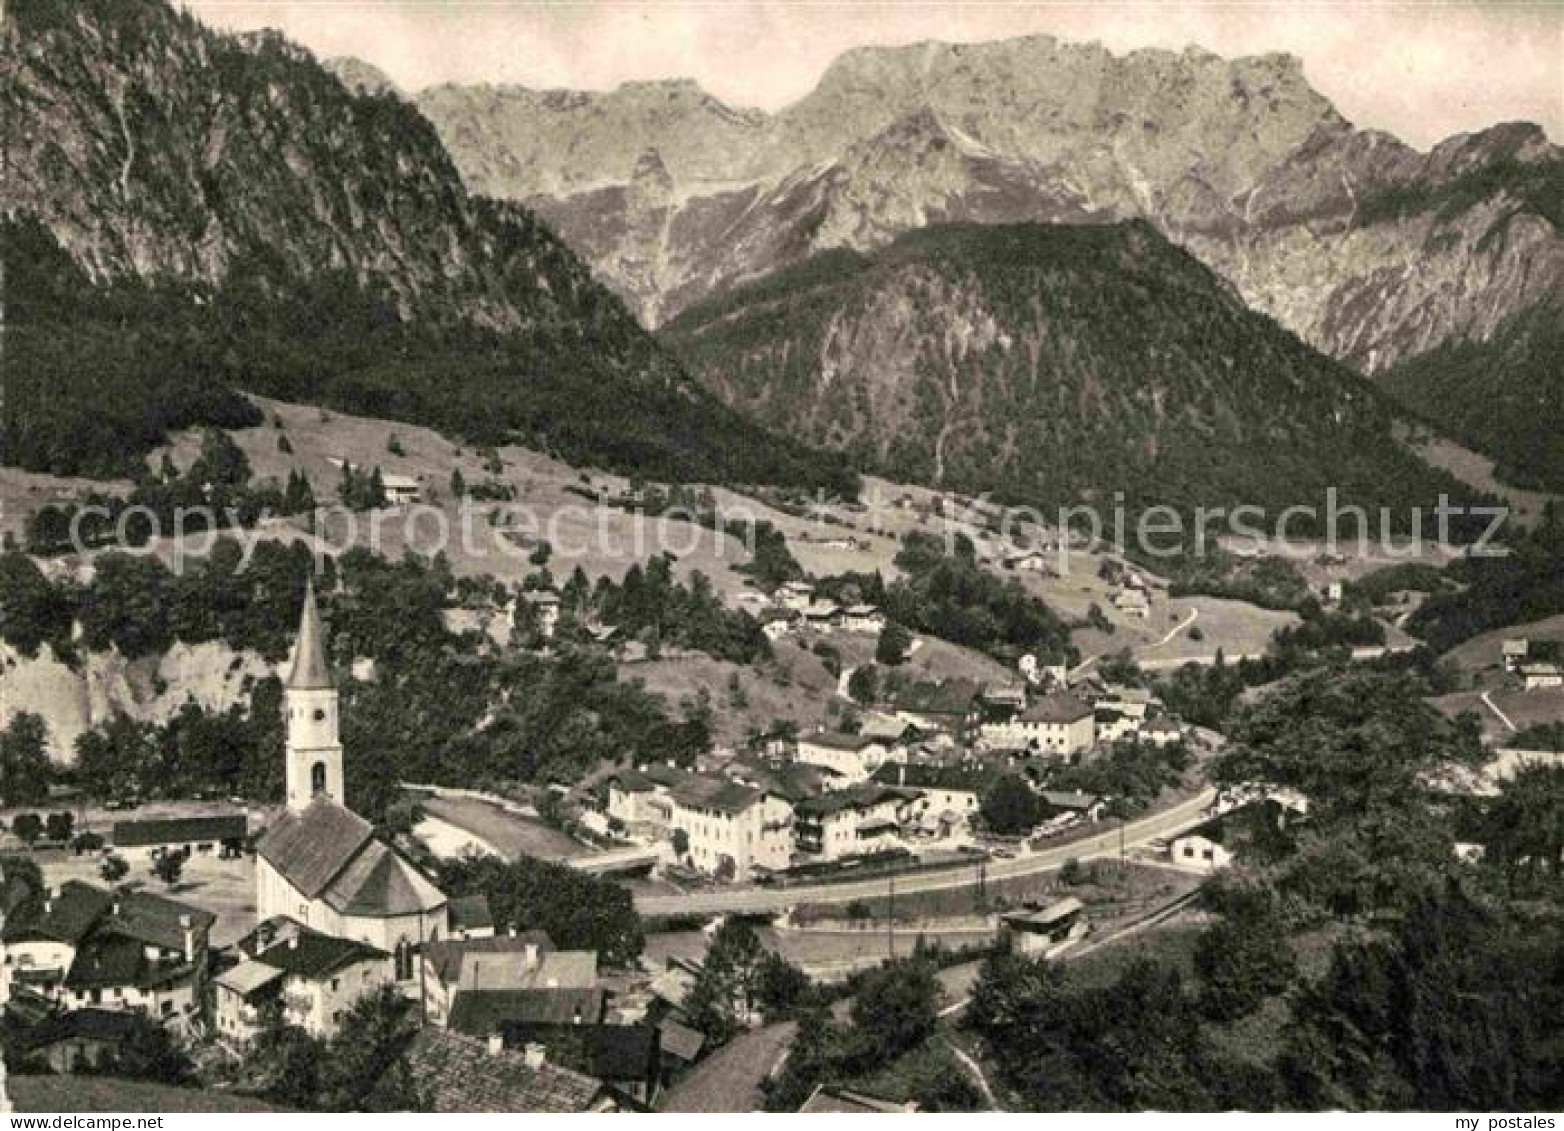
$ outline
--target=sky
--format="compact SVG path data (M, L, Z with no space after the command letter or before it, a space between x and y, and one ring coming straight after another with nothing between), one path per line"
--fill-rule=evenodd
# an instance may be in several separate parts
M1104 3L889 0L182 0L182 5L213 26L241 30L275 26L322 57L352 55L375 64L408 93L439 83L511 83L542 88L609 89L625 81L687 77L730 104L776 110L808 94L832 59L852 46L937 40L970 42L1039 33L1099 42L1118 54L1146 46L1179 49L1192 43L1228 57L1277 51L1298 55L1310 82L1356 125L1387 130L1422 149L1454 133L1517 119L1539 122L1555 142L1564 139L1564 0L1500 2L1329 0L1134 0Z

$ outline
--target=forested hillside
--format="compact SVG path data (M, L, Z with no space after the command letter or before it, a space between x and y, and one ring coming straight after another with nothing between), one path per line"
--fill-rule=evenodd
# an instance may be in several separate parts
M846 452L891 477L939 484L972 493L988 490L1030 503L1108 502L1121 490L1130 510L1149 505L1324 505L1326 488L1337 487L1341 502L1393 507L1402 526L1413 506L1432 507L1440 490L1461 499L1464 489L1389 442L1392 405L1365 381L1244 306L1218 277L1141 220L1107 226L949 225L908 233L878 253L830 252L689 311L669 325L663 338L722 399L770 424Z
M234 388L424 422L490 442L509 437L555 450L566 458L666 477L843 485L837 466L751 427L695 386L565 246L523 208L469 196L429 123L393 93L353 94L306 52L276 35L220 36L159 0L20 0L8 6L4 43L7 81L0 97L7 149L5 256L7 375L0 460L55 472L126 473L168 428L199 422L234 425L249 417Z

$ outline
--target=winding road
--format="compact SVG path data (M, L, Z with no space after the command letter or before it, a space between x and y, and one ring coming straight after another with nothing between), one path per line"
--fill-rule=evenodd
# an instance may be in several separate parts
M1193 797L1120 826L1116 824L1091 836L1010 859L990 859L986 866L986 881L1029 876L1055 870L1071 859L1087 861L1118 856L1122 845L1125 851L1178 834L1205 821L1207 808L1215 801L1216 791L1208 787ZM774 912L803 903L841 903L883 895L888 888L887 876L872 879L779 888L745 887L670 895L637 895L634 906L644 917L733 912ZM958 889L973 885L973 867L956 867L936 872L896 875L897 894Z

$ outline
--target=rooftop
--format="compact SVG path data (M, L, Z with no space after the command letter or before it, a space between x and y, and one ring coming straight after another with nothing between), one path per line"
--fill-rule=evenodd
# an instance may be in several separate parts
M474 1036L483 1037L499 1032L502 1025L508 1023L539 1025L598 1024L604 1019L607 994L600 988L526 988L521 989L459 990L454 996L449 1024L452 1029Z
M110 839L116 847L125 848L172 844L181 844L241 840L248 835L248 817L243 814L142 819L115 822Z
M678 804L687 808L707 810L728 814L738 814L748 809L764 796L764 792L727 779L702 776L693 776L673 790L673 797Z
M432 1111L442 1113L478 1111L496 1113L574 1113L592 1110L604 1093L601 1081L549 1062L532 1067L521 1052L508 1051L490 1052L486 1042L430 1026L421 1030L410 1048L409 1059L414 1075L428 1086Z
M800 817L828 817L842 812L865 811L889 802L899 802L911 799L916 795L909 791L890 786L872 783L866 783L829 792L802 802L795 808Z
M1021 719L1026 722L1057 723L1069 723L1093 716L1093 709L1075 696L1064 692L1055 692L1041 698L1022 714Z
M308 899L317 898L372 837L372 825L325 795L318 797L300 814L284 811L257 843L257 852Z

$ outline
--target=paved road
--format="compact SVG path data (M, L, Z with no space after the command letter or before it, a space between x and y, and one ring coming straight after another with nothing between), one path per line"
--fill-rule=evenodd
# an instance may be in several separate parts
M884 895L888 886L884 876L870 880L778 888L745 887L670 895L637 896L635 906L642 915L708 914L726 912L773 912L802 903L841 903ZM1121 832L1116 824L1101 833L1008 860L990 859L986 871L987 881L1040 874L1061 867L1069 858L1085 861L1119 855ZM1215 801L1216 790L1208 788L1196 796L1171 807L1128 823L1122 830L1122 842L1126 850L1177 834L1206 820L1205 810ZM974 884L974 868L960 867L932 873L896 875L897 894L965 888Z

